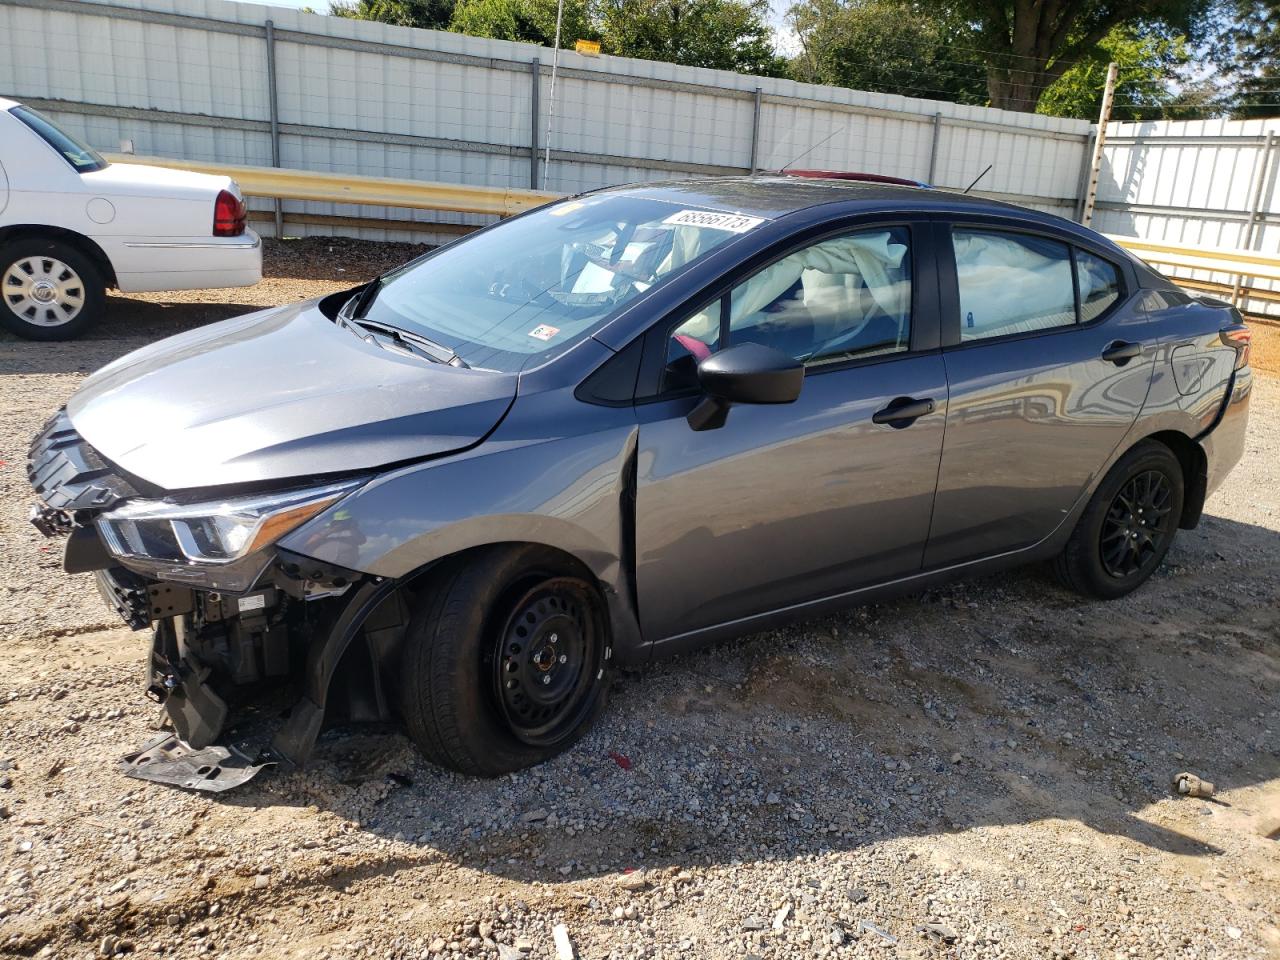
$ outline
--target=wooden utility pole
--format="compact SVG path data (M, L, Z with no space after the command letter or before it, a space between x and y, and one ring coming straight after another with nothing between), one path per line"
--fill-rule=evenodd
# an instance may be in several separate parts
M1096 200L1098 182L1106 136L1106 129L1111 116L1118 73L1118 65L1114 62L1109 64L1091 161L1084 205L1082 210L1081 223L1087 226L1091 223Z

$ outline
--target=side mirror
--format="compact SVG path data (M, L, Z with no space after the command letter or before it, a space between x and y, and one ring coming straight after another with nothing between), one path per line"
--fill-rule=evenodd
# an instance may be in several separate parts
M688 415L688 421L693 430L716 429L724 425L730 405L737 403L756 404L784 404L794 402L799 396L804 377L804 367L801 362L776 349L755 343L743 343L715 354L698 363L698 378L706 397Z

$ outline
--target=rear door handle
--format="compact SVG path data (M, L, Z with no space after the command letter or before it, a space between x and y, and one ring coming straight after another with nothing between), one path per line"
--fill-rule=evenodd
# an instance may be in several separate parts
M873 414L872 421L877 424L886 424L896 427L903 427L908 426L918 418L934 412L937 406L932 398L920 399L908 397L899 397L890 402L887 406Z
M1103 350L1101 358L1106 361L1121 365L1132 359L1139 357L1143 351L1143 346L1139 343L1116 340Z

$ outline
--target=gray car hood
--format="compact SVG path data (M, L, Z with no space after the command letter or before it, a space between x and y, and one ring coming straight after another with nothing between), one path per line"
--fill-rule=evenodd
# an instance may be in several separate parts
M357 471L457 450L478 442L501 420L516 394L517 376L463 369L390 351L335 325L312 301L217 323L161 341L120 358L89 377L67 404L68 415L82 438L121 469L161 488L175 490Z

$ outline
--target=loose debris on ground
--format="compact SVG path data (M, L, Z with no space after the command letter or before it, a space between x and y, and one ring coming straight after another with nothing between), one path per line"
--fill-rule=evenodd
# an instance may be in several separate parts
M299 774L268 776L226 796L195 795L123 779L112 762L153 735L158 717L138 682L147 641L111 620L86 577L64 577L56 550L26 526L26 440L90 370L156 337L253 308L343 289L417 251L349 241L268 243L268 279L257 289L111 299L111 319L88 340L56 346L0 339L0 949L0 955L51 957L558 958L646 958L939 957L1026 958L1280 958L1280 379L1259 376L1246 459L1210 503L1201 528L1181 534L1165 570L1134 596L1109 605L1076 599L1036 569L952 586L747 638L623 677L600 726L566 757L496 782L466 779L425 764L395 729L353 728L326 733L315 766ZM1181 795L1169 785L1182 771L1215 784L1212 798Z

